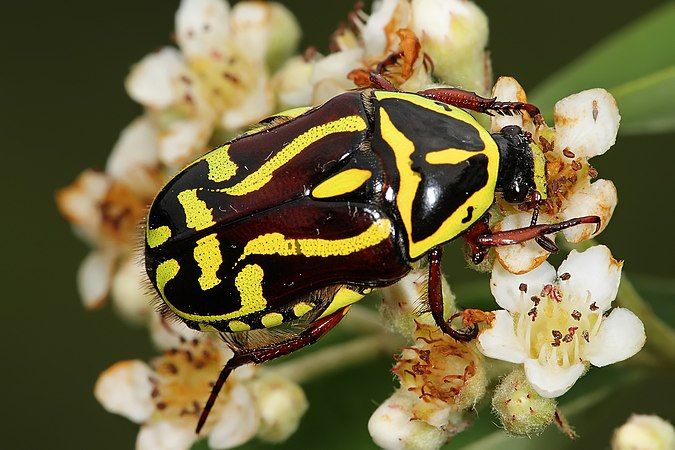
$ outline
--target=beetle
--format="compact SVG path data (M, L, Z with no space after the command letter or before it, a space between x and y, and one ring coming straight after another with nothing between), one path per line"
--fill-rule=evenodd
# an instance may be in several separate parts
M438 88L412 93L398 91L380 74L372 74L373 87L345 92L314 108L301 108L281 113L261 122L257 127L201 157L177 174L156 197L148 213L145 243L145 268L168 313L175 315L193 329L220 332L234 352L216 382L197 425L198 433L232 369L247 363L261 363L292 352L319 339L342 319L351 305L373 289L397 283L422 257L429 260L428 304L438 327L456 339L466 341L477 336L477 324L462 332L453 328L443 312L440 259L442 245L464 234L477 264L491 247L534 239L547 250L555 250L555 243L544 235L583 223L600 223L597 216L581 217L554 224L536 225L536 208L531 226L492 234L484 219L497 194L513 204L546 198L545 156L521 127L511 126L491 135L465 109L491 114L527 113L541 121L539 110L529 103L501 102L455 88Z

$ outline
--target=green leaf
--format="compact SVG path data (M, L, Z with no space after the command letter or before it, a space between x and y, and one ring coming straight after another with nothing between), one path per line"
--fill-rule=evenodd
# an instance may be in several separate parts
M547 117L552 117L553 106L556 101L578 91L596 87L603 87L609 90L617 100L622 118L621 133L638 134L667 132L675 130L675 76L675 52L671 51L675 39L675 2L669 2L602 41L586 53L536 88L530 99L540 107Z

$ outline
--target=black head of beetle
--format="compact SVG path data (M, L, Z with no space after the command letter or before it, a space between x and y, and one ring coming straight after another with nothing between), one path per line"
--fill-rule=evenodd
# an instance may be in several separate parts
M510 203L521 203L527 200L534 193L538 193L541 199L546 197L545 161L542 151L538 146L532 144L531 134L525 131L521 127L514 125L503 127L498 133L492 134L500 153L500 159L497 183L496 189L502 193L504 199Z

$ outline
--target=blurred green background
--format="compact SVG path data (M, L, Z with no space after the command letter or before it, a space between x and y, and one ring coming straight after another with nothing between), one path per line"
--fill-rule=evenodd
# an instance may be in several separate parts
M16 449L133 448L137 426L100 408L91 392L98 373L119 359L150 357L154 353L144 330L128 328L108 309L92 313L84 312L75 289L75 271L87 250L58 214L52 197L56 189L70 183L83 168L102 166L121 129L142 111L124 92L123 82L130 65L150 51L169 43L178 0L119 0L112 2L66 0L3 2L0 15L1 81L0 121L2 146L2 252L0 261L4 302L1 369L2 411L0 447ZM675 221L673 178L675 163L674 133L649 136L623 136L608 154L593 161L601 175L615 181L621 201L611 224L601 237L617 257L626 259L625 271L636 276L639 286L660 314L672 317L674 296L672 285L656 295L652 278L675 276L673 225ZM495 75L513 75L529 90L609 34L665 2L657 0L622 2L569 0L552 5L535 0L507 1L477 1L491 19L491 48ZM307 385L311 407L298 432L284 448L372 448L366 429L367 417L393 389L389 357ZM583 436L575 448L607 448L612 429L622 423L631 412L656 413L674 419L672 380L667 374L657 374L621 390L573 421ZM304 31L303 46L316 45L324 51L330 34L352 6L352 1L283 1L298 16ZM451 282L477 278L465 270L460 251L446 253ZM612 377L622 377L620 367L593 371L581 384L601 386ZM457 444L471 441L496 420L483 410L479 426L457 439ZM572 444L554 430L545 437L556 448L569 448ZM514 448L524 445L539 448L534 441L521 440Z

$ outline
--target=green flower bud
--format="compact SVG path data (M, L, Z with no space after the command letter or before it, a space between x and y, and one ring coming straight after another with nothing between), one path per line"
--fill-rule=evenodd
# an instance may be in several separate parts
M502 424L507 431L516 435L535 435L540 433L553 421L557 404L554 399L541 397L529 384L522 369L516 369L504 378L496 389L492 401L493 410L499 417Z

